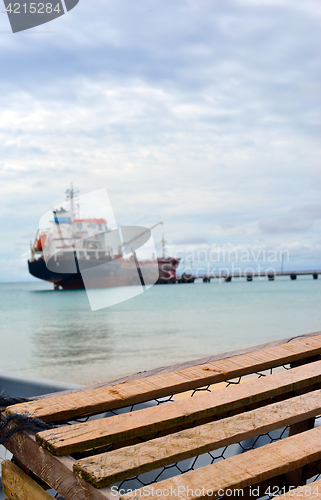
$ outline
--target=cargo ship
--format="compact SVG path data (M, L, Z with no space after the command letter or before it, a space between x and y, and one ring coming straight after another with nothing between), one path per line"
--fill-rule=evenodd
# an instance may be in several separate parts
M109 229L108 222L105 218L80 218L75 209L75 192L72 186L67 191L68 204L53 211L49 227L38 230L31 246L31 256L28 262L29 272L35 277L53 283L55 289L66 289L99 288L138 285L157 284L170 284L178 282L177 269L180 259L166 256L164 236L162 240L162 256L158 258L154 254L149 258L137 258L137 249L147 242L151 235L150 230L162 223L157 224L149 229L141 227L121 227L122 238L121 242L118 229Z

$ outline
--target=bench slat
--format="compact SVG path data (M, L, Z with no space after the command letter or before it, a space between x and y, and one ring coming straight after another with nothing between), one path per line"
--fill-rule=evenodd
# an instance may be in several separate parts
M249 439L303 420L320 415L321 411L321 389L313 392L287 400L218 421L199 426L146 442L97 455L76 461L73 467L74 472L96 487L106 486L168 465L206 453L210 451Z
M85 416L131 405L161 397L179 393L259 371L278 366L309 357L321 354L321 336L319 336L304 339L279 346L275 346L253 352L214 362L136 380L129 380L122 383L95 389L19 404L7 408L6 413L22 413L41 418L46 422L55 422Z
M196 500L208 498L216 498L222 496L221 489L238 489L257 484L263 481L301 467L321 458L321 426L294 436L264 446L193 471L165 480L153 485L154 491L158 490L157 499L162 500L169 500L168 491L174 490L178 493L177 497L185 500ZM147 489L131 492L119 497L124 500L134 500L134 498L143 498L147 500L154 500L156 495L148 494Z
M231 410L243 407L276 396L288 393L293 390L310 386L321 382L321 360L309 364L242 383L242 384L218 390L210 393L165 404L107 418L63 427L38 433L35 438L39 444L53 453L59 455L87 450L96 447L113 443L167 429L179 425L183 425L198 419L209 417Z

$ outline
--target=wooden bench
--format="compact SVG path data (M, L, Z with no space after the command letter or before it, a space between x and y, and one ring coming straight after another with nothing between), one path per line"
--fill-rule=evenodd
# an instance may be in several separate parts
M311 485L306 485L306 481L321 473L321 427L315 426L315 420L321 413L321 332L314 334L283 340L266 345L141 374L130 379L47 396L8 407L1 414L2 421L6 415L15 413L41 418L44 422L57 424L57 427L37 433L25 432L15 434L4 444L14 456L14 462L2 461L2 478L4 491L8 498L22 500L37 500L52 498L45 490L51 488L66 500L155 499L181 498L186 499L213 498L260 498L266 492L283 493L282 499L304 495L321 499L321 483L317 481ZM147 402L154 402L144 408L138 406ZM15 427L18 422L10 422L9 427ZM106 418L106 412L116 413ZM126 408L134 411L118 412Z

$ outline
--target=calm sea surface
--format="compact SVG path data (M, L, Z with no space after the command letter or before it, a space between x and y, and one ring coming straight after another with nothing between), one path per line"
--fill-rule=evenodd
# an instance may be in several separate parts
M28 283L0 284L0 307L1 311L0 334L1 343L0 356L0 370L75 383L86 383L111 379L116 377L191 359L245 347L286 337L321 330L321 279L315 281L310 277L302 277L293 282L288 278L278 278L273 282L255 280L251 282L236 279L230 283L212 281L209 285L198 281L194 284L155 286L143 294L118 305L92 312L85 291L52 291L52 285L44 283Z

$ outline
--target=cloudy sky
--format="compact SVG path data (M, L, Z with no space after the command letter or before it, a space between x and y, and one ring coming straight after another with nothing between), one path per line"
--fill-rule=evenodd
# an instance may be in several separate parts
M106 186L119 224L151 225L162 219L170 251L222 248L241 249L289 249L291 268L321 268L321 165L320 161L321 83L321 7L318 0L81 0L76 8L55 21L26 32L12 34L4 8L0 13L1 72L0 87L0 173L1 189L0 212L0 281L28 280L26 263L30 239L34 238L40 217L52 206L64 200L64 191L72 181L82 194ZM162 228L155 231L155 240L161 239Z

